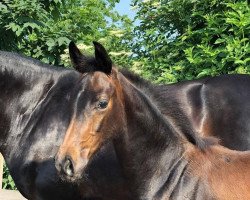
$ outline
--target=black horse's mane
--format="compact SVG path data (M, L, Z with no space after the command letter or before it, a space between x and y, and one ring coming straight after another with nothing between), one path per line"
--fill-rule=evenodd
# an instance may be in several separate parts
M149 81L143 78L137 74L136 74L129 70L125 68L119 68L119 72L120 72L128 79L138 86L142 88L149 87L153 87L154 85Z

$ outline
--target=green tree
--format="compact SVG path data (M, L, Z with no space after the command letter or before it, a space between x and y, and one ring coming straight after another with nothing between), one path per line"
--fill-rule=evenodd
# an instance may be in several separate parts
M202 1L194 0L164 0L160 1L152 0L134 0L133 5L137 10L137 17L140 21L140 25L134 29L134 33L136 38L136 42L133 47L133 52L137 55L137 59L142 67L139 71L145 76L159 82L174 82L185 79L192 79L203 76L230 73L250 73L249 61L250 49L249 43L250 33L250 10L247 1L219 0L206 0Z
M0 2L0 49L17 51L51 64L60 65L64 64L61 57L70 40L80 41L80 43L89 44L94 40L98 40L109 37L112 38L111 32L115 30L120 30L124 27L118 24L128 24L131 22L124 16L120 16L114 9L115 4L119 0L53 0L49 1L41 0L4 0Z

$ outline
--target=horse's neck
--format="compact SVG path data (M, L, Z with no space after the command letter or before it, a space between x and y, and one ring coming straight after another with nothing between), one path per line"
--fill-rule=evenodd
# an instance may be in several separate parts
M117 139L116 146L116 150L124 168L125 175L133 186L132 190L135 190L138 196L135 198L142 199L152 199L157 192L158 189L162 187L165 181L168 180L175 169L174 166L179 166L179 171L183 167L185 167L185 161L181 158L184 151L183 138L175 132L174 128L168 123L157 109L148 99L145 95L126 81L125 77L120 77L120 80L124 89L123 91L125 104L125 110L127 117L127 129L122 138Z
M36 65L35 61L24 58L15 54L10 53L0 52L0 110L0 145L6 143L7 137L11 137L13 141L16 136L21 133L26 123L28 123L30 116L35 110L53 84L55 80L52 74L49 73L49 68L44 68L40 65Z
M38 61L24 57L14 53L0 51L0 87L1 91L0 95L1 99L6 98L10 101L15 100L15 102L19 100L20 94L22 94L26 91L36 90L36 93L39 93L39 90L43 87L37 88L33 88L41 83L45 83L47 80L51 80L52 75L54 70L50 70L47 66L43 64ZM14 98L17 97L17 99ZM24 103L26 102L21 102Z
M186 86L190 87L191 82L183 84L166 84L156 85L152 83L125 69L122 69L121 72L128 80L150 98L165 117L167 117L169 122L173 123L172 124L178 132L186 133L195 134L196 130L191 120L192 120L190 116L188 116L187 110L192 109L191 105L186 105L187 100L183 97L181 101L179 95L178 96L179 91L183 91ZM187 107L190 109L185 109Z
M167 95L164 95L162 94L162 90L166 91L169 87L169 85L156 85L151 82L128 70L123 68L120 71L127 79L144 93L151 99L156 99L156 100L160 98L162 101L162 99L166 100L167 99ZM156 103L158 104L162 103L160 101Z

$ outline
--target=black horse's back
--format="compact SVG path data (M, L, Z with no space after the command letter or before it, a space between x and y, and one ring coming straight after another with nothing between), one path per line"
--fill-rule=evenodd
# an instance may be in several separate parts
M213 135L219 137L223 145L231 149L240 150L250 150L250 83L250 75L222 75L224 76L215 77L207 81L204 85L200 92L202 102L206 102L203 105L203 119L206 120L207 124L203 129L205 135Z
M237 74L233 75L223 75L215 77L208 77L196 80L179 82L174 84L164 85L156 85L144 80L130 72L122 70L122 73L134 84L147 94L153 101L165 116L173 120L173 122L181 132L190 132L190 127L192 127L193 131L205 136L213 136L218 138L221 144L231 149L244 151L250 149L250 75Z

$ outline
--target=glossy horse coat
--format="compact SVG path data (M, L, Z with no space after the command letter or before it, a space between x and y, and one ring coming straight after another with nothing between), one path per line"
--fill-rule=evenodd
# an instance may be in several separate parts
M59 177L55 167L54 161L56 153L73 118L75 109L75 104L79 99L83 98L82 94L84 87L84 77L79 73L75 71L51 66L43 64L38 61L12 53L4 52L0 51L0 151L3 155L12 176L19 191L29 200L69 200L86 199L83 197L90 197L94 199L108 193L117 198L116 194L125 196L124 191L119 188L125 188L121 177L120 168L109 144L99 152L98 159L94 159L86 175L82 177L81 191L78 190L78 186L63 180Z
M62 182L57 175L54 165L54 156L63 138L71 117L70 98L72 89L79 79L80 75L73 71L50 67L32 59L28 59L12 53L0 52L0 143L0 150L3 155L18 189L27 199L68 199L72 198L79 199L76 187Z
M159 111L153 102L137 88L133 85L119 72L107 65L106 69L101 68L96 72L92 72L85 74L86 80L85 88L83 93L84 97L82 104L78 107L78 111L74 113L75 118L70 123L71 125L67 131L65 139L58 153L56 162L58 170L63 172L62 168L66 162L70 162L70 170L64 174L65 178L69 179L73 181L78 179L98 150L108 141L113 140L115 149L119 160L122 165L123 172L132 195L129 199L219 199L223 200L234 199L250 199L250 152L243 153L230 150L219 145L211 138L205 139L193 133L191 128L189 132L180 132L178 127ZM231 185L234 181L237 185Z
M81 87L85 80L84 76L72 70L68 70L45 65L37 61L11 53L0 52L0 102L0 150L4 155L13 177L18 188L25 197L29 199L49 200L51 199L56 200L81 199L85 197L106 197L106 199L130 199L127 189L127 185L123 177L119 163L117 161L112 142L106 145L96 156L92 158L85 173L83 173L80 182L80 191L78 191L78 186L62 181L58 176L54 166L54 157L69 125L76 107L74 106L82 98L77 98L78 94L82 92ZM245 139L248 128L248 101L242 101L234 93L246 95L244 100L247 100L249 93L243 92L248 90L243 88L248 88L248 79L247 77L242 85L241 77L235 77L234 82L238 89L230 90L228 93L231 98L231 112L236 113L238 117L237 121L228 122L219 117L228 116L224 111L224 107L220 106L221 110L217 115L219 120L214 121L219 124L226 124L221 128L221 132L229 139L228 144L237 144L236 148L241 148L248 144L250 140ZM182 109L170 105L180 105L180 108L189 104L183 104L176 94L178 90L186 94L184 89L178 89L187 85L183 83L167 86L155 86L133 75L126 72L126 76L135 84L141 87L145 93L150 95L154 100L163 109L166 105L165 113L172 117L181 116ZM99 59L92 61L90 67L103 64L100 53L96 55ZM233 88L232 81L229 85L230 79L226 77L228 88ZM223 130L230 130L229 134L234 136L227 137L227 132ZM217 86L224 85L219 79ZM220 98L218 106L223 99L227 99L227 95L225 98ZM85 66L85 62L78 66ZM238 134L236 128L241 130ZM215 87L212 83L210 88ZM181 126L184 121L180 120ZM241 104L240 108L235 106ZM105 62L109 62L107 58ZM198 119L201 115L197 115Z

